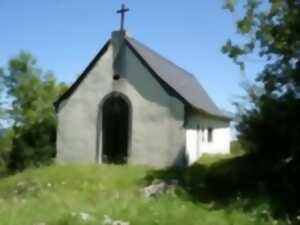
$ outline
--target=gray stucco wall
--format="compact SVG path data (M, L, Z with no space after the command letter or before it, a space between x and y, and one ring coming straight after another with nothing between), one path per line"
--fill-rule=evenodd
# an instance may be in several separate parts
M101 130L97 130L98 116L101 109L99 106L103 98L113 92L119 92L127 96L131 103L132 109L132 113L131 136L128 162L131 164L139 164L150 165L158 167L165 167L182 163L185 148L184 111L184 104L165 88L161 84L143 65L128 47L123 45L119 53L119 39L114 37L111 44L106 52L95 65L87 76L71 96L66 100L60 104L58 111L57 154L57 160L61 162L71 162L90 163L98 161L101 164ZM117 71L122 78L114 82L113 74ZM97 136L99 136L99 152L99 159L96 159L97 141ZM112 63L116 57L116 65Z

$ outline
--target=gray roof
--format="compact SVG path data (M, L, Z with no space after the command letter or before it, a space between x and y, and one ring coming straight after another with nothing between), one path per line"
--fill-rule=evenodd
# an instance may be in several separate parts
M133 38L129 37L126 34L125 37L126 43L142 61L149 69L165 83L170 87L186 102L196 109L207 114L223 119L228 120L232 119L227 115L219 110L212 100L208 95L204 89L193 75L180 67L171 62L143 44ZM111 41L108 41L91 62L83 72L73 84L54 104L55 108L57 109L61 101L68 98L77 88L84 79L100 57L105 53Z
M171 62L143 44L133 38L125 36L128 42L159 77L170 86L187 102L193 107L199 110L208 114L226 119L231 119L223 113L219 109L215 104L201 85L193 75L180 67Z

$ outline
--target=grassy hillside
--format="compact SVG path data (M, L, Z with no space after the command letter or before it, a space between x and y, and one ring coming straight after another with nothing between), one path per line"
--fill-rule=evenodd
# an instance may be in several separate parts
M143 195L142 188L154 179L158 178L165 179L178 178L180 183L185 183L196 178L205 180L204 174L199 173L195 175L195 169L192 168L184 171L175 170L169 171L153 171L144 167L124 166L98 166L53 166L36 169L32 169L16 175L0 179L0 225L70 225L89 224L100 225L105 223L105 218L126 221L133 225L198 225L230 225L235 224L239 225L254 224L281 224L272 218L268 212L268 204L257 202L254 208L247 210L241 206L244 200L237 196L233 202L226 206L217 206L216 202L210 200L202 201L191 195L196 188L199 195L206 195L204 183L193 184L189 182L190 190L187 186L179 185L175 192L165 193L155 198L147 198ZM212 165L214 161L209 158L202 161L203 171Z

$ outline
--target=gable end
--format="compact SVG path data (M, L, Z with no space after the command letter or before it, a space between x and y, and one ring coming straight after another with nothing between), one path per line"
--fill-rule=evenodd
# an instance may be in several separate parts
M102 57L107 50L110 43L110 40L105 43L105 44L102 48L93 59L85 69L82 73L77 79L66 92L61 95L53 104L55 108L56 112L58 108L60 103L64 100L70 97L80 84L85 78L94 66L98 60Z

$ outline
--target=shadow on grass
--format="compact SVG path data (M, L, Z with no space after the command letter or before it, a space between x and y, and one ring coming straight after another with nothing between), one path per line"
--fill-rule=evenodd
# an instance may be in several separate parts
M0 169L0 179L3 178L4 178L10 175L10 173L5 169Z
M159 170L153 171L146 176L147 183L154 179L161 179L166 180L173 179L177 179L181 188L184 189L191 201L198 202L210 203L213 208L235 207L239 207L246 211L251 211L256 210L259 205L264 204L269 205L272 216L276 218L281 218L294 217L299 209L300 201L298 190L299 184L296 174L290 173L289 168L277 169L271 163L266 160L262 160L255 156L250 154L220 161L207 166L199 163L185 169L179 169Z

